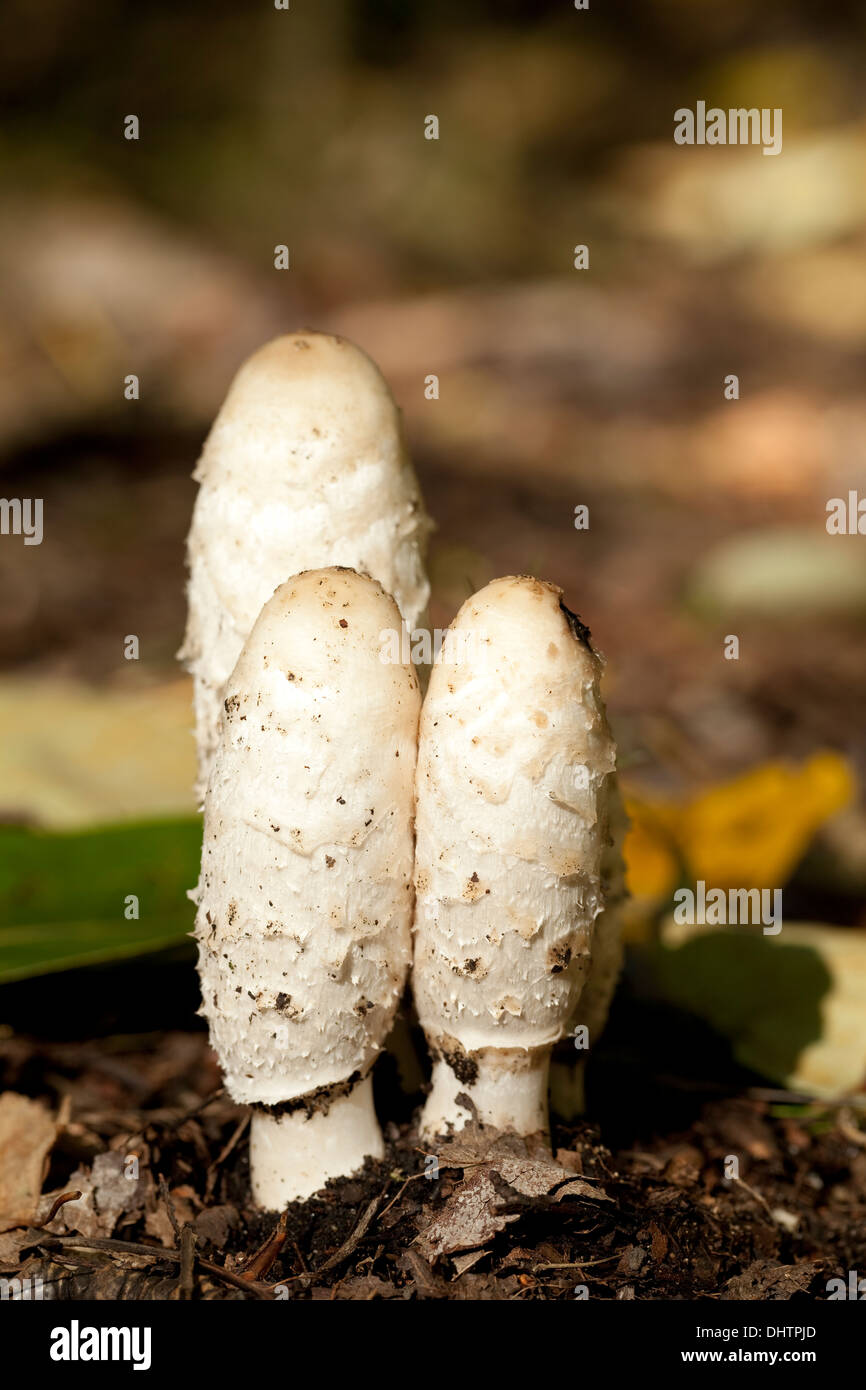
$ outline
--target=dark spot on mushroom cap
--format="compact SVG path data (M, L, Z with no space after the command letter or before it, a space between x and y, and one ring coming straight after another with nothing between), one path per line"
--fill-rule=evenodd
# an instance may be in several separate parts
M348 623L346 619L342 618L339 621L339 626L342 628L348 628Z
M555 974L562 973L568 966L572 957L572 951L569 945L552 946L548 952L547 960L549 969L551 974Z
M580 641L592 652L591 640L591 631L581 620L579 616L570 611L561 601L559 607L564 615L572 632L576 639Z

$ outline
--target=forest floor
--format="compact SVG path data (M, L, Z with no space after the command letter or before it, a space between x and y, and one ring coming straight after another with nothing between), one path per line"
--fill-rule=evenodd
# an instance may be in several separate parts
M0 1235L0 1274L42 1280L45 1295L58 1299L575 1299L826 1299L829 1281L866 1266L866 1147L861 1133L845 1111L780 1105L783 1096L748 1085L738 1094L695 1094L686 1100L695 1118L678 1129L663 1112L652 1135L623 1141L630 1129L589 1120L554 1128L552 1154L531 1142L467 1130L432 1155L419 1142L410 1120L386 1126L387 1152L355 1178L332 1181L322 1193L277 1215L250 1208L247 1148L248 1111L229 1102L203 1033L165 1033L78 1043L42 1043L12 1034L0 1046L5 1087L49 1103L54 1117L43 1134L32 1110L18 1118L24 1147L43 1147L47 1176L31 1220ZM737 1180L725 1177L731 1154L748 1167Z

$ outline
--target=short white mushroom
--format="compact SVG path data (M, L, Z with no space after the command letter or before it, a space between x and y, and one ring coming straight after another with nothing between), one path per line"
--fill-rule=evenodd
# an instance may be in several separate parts
M373 1108L370 1073L403 992L411 951L414 776L420 696L412 665L382 662L380 632L401 622L396 605L377 582L343 568L302 573L281 586L261 611L227 684L224 721L205 799L204 836L196 922L203 1007L231 1096L255 1106L250 1133L254 1200L270 1210L319 1190L329 1177L355 1172L368 1155L382 1156L382 1138Z
M300 332L275 339L256 352L239 370L208 437L194 475L200 485L188 540L189 616L181 656L193 676L199 768L198 792L203 794L221 723L225 684L262 605L288 576L310 568L340 564L372 575L394 596L410 630L417 627L430 593L424 569L424 552L429 524L403 438L400 413L375 363L347 340L321 333Z
M527 1134L546 1130L550 1047L569 1029L586 979L595 922L603 909L603 858L609 838L606 810L616 754L599 693L600 662L581 623L561 603L561 589L528 577L508 577L492 582L464 604L446 635L422 709L416 782L416 896L413 986L418 1012L434 1057L432 1087L422 1117L422 1133L428 1138L462 1128L471 1115L458 1098L464 1092L482 1124Z

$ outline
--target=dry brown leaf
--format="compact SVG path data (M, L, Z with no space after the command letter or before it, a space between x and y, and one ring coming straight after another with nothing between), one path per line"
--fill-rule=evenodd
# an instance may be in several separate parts
M454 1257L453 1262L456 1271L455 1278L459 1277L470 1269L484 1257L490 1253L489 1249L484 1248L475 1250Z
M120 1152L108 1151L96 1156L91 1170L84 1168L76 1170L69 1179L68 1187L82 1192L80 1198L64 1204L57 1215L57 1223L69 1230L87 1236L111 1237L122 1215L142 1210L151 1181L144 1172L134 1177L135 1167L127 1162L127 1156Z
M457 1187L440 1214L416 1240L426 1257L432 1260L438 1255L470 1250L487 1243L508 1224L518 1219L517 1215L505 1215L501 1213L502 1201L488 1173L482 1171L474 1173Z
M42 1185L47 1167L47 1159L57 1134L56 1122L43 1105L13 1092L6 1092L0 1098L0 1232L28 1224L36 1219Z
M612 1200L604 1190L597 1185L593 1185L584 1178L574 1178L566 1183L554 1194L554 1200L558 1202L568 1197L581 1197L596 1201L608 1201Z
M19 1262L21 1250L33 1244L33 1237L27 1229L18 1229L0 1234L0 1271L8 1272L16 1268Z
M561 1167L567 1170L570 1175L578 1176L582 1176L582 1159L581 1155L573 1150L560 1148L556 1150L555 1157L555 1162Z
M558 1185L566 1181L572 1176L568 1171L552 1161L505 1157L493 1159L491 1165L509 1185L526 1196L545 1196Z
M166 1207L162 1204L147 1212L145 1220L145 1228L146 1234L155 1238L167 1249L174 1248L176 1244L176 1238L173 1226Z
M729 1280L721 1297L727 1300L788 1300L796 1293L806 1291L815 1275L822 1267L820 1261L806 1261L792 1265L773 1264L772 1261L758 1260L749 1265L742 1273Z

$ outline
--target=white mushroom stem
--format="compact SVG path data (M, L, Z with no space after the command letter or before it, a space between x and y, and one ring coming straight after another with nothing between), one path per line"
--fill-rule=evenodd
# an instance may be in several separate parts
M599 693L600 661L590 647L586 629L560 604L561 590L527 577L497 579L464 604L452 625L433 670L422 713L416 781L416 899L413 985L419 1016L435 1058L433 1085L421 1122L426 1139L461 1128L473 1114L481 1123L526 1134L547 1128L547 1073L550 1048L568 1031L586 978L595 922L603 909L603 856L608 843L607 800L616 757Z
M373 1114L369 1075L402 994L409 962L412 905L413 787L420 695L412 666L380 660L380 632L400 620L395 603L374 580L334 568L301 574L281 586L261 611L226 687L226 714L205 799L204 838L196 922L203 1007L232 1098L255 1105L251 1150L253 1195L262 1206L273 1210L319 1189L329 1177L356 1171L366 1155L381 1156L383 1143Z
M239 370L209 435L194 475L200 485L188 540L188 623L181 656L193 676L199 768L198 794L203 795L222 720L225 685L261 607L287 576L312 568L340 564L372 575L393 595L410 630L419 625L429 594L423 559L429 524L404 442L400 413L375 363L346 340L322 333L302 332L278 338L257 351Z
M254 1201L267 1209L279 1210L290 1201L305 1198L317 1192L329 1178L354 1173L361 1168L368 1157L384 1157L384 1144L373 1101L372 1078L369 1074L345 1096L336 1096L326 1112L307 1113L304 1109L285 1114L259 1110L253 1113L250 1131L250 1158Z
M502 1130L512 1130L520 1134L533 1134L548 1129L548 1094L550 1051L546 1046L538 1049L490 1048L470 1053L455 1064L454 1054L434 1057L430 1091L424 1108L422 1130L426 1137L446 1134L453 1129L457 1129L474 1117L462 1097L468 1098L480 1123Z

